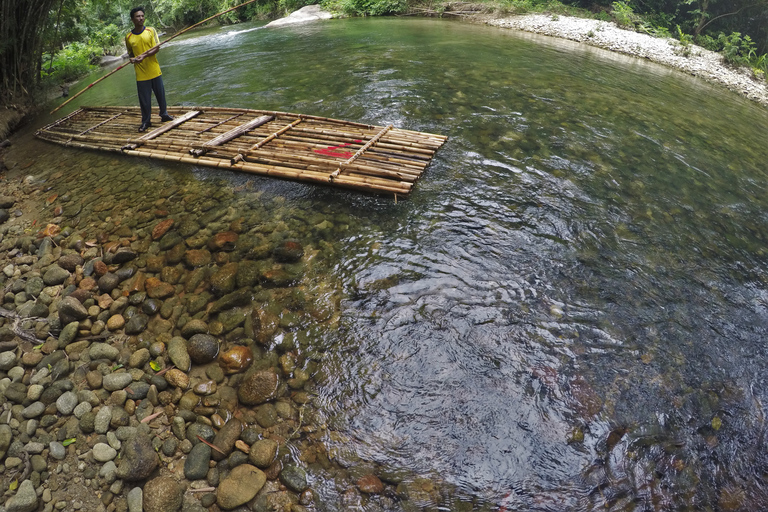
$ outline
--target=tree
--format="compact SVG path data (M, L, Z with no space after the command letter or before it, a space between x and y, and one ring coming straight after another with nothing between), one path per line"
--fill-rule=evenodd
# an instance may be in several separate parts
M49 14L58 0L0 0L0 80L2 84L0 91L0 102L9 103L29 98L31 94L30 87L38 84L40 79L40 64L44 34L48 27Z

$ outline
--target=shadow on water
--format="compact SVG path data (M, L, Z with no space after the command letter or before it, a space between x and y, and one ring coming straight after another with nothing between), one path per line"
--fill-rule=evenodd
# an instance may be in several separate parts
M762 136L768 128L766 112L744 100L664 68L566 42L438 20L337 20L277 30L224 30L165 48L161 56L170 103L285 110L446 134L450 137L410 200L400 202L261 179L248 186L266 195L264 217L279 204L279 222L308 217L305 240L323 250L322 278L342 299L338 331L307 331L319 362L313 376L314 422L326 429L323 437L332 465L309 462L322 510L359 506L367 510L756 510L766 506L764 420L768 302L766 291L766 151ZM130 179L151 188L155 172L183 187L233 190L245 185L245 178L149 162L150 171ZM133 104L133 82L124 76L88 97L91 104ZM387 485L383 494L360 493L359 478L373 473ZM118 160L128 173L136 163L94 155L96 177ZM73 156L54 165L64 171L78 162Z

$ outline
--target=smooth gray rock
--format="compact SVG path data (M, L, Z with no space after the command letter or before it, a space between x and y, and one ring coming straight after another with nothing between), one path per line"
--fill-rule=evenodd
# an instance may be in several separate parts
M115 391L123 389L129 385L130 385L133 379L129 373L123 372L118 372L116 373L112 373L105 376L103 378L102 386L108 391Z
M212 449L207 445L203 443L199 443L193 447L191 451L187 456L184 466L184 475L189 480L197 480L205 478L208 472Z
M95 460L101 462L105 462L113 460L117 455L117 451L106 443L98 443L94 445L92 450L93 456Z
M71 415L78 403L78 399L77 394L71 391L67 391L60 396L56 401L57 410L64 416Z
M71 276L70 272L62 268L57 265L52 265L47 269L43 275L43 281L46 286L54 286L62 284L67 279Z
M34 486L31 480L24 480L19 486L16 494L9 499L6 503L6 508L7 512L32 512L37 509L38 499Z
M265 26L270 27L278 27L287 25L298 24L321 20L330 19L333 17L329 12L325 11L318 5L308 5L292 13L287 17L272 21Z
M127 495L127 500L128 512L143 512L143 492L141 487L135 487L129 491Z

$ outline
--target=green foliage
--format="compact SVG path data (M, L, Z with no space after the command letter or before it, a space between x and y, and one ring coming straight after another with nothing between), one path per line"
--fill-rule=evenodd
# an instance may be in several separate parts
M691 56L691 46L693 42L693 37L689 34L684 33L679 25L676 26L678 40L676 50L675 48L675 53L682 56L687 57Z
M616 22L619 26L634 27L639 20L638 16L634 11L631 5L622 0L613 2L612 7L612 14Z
M738 66L743 65L748 65L752 59L756 58L756 45L747 34L743 38L740 32L732 32L730 35L720 34L717 40L723 45L722 54L727 63Z
M113 54L119 51L121 54L124 49L124 36L123 31L119 29L116 25L111 24L94 33L90 38L89 45L94 47L101 48L103 54Z
M711 51L718 52L722 50L723 46L721 42L714 38L705 34L694 37L695 44L704 48Z
M51 63L50 55L43 55L43 62L46 63L42 78L46 81L56 84L72 81L88 73L97 67L95 65L102 53L102 49L83 43L75 42L68 45L62 50L55 54Z
M339 12L349 15L360 16L372 16L403 13L407 8L407 0L324 0L321 4L327 10Z

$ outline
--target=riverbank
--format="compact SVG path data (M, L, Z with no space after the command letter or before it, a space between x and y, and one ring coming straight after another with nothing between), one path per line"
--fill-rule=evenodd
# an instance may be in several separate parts
M545 14L531 14L519 16L499 16L479 13L470 17L474 21L498 27L518 30L575 41L611 51L648 60L683 72L724 87L764 106L768 106L768 82L764 79L755 78L751 70L745 67L737 68L727 65L721 55L695 45L683 46L678 40L671 38L660 38L620 28L614 23L597 20Z

